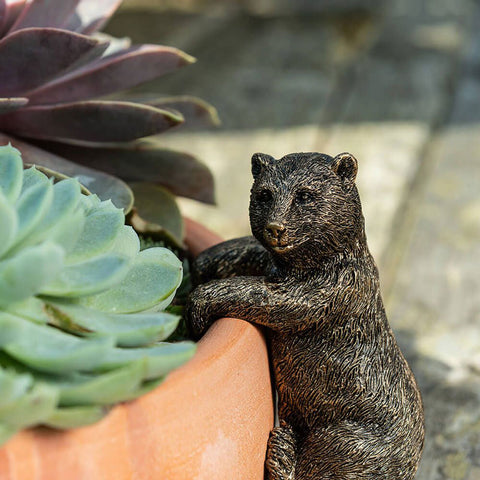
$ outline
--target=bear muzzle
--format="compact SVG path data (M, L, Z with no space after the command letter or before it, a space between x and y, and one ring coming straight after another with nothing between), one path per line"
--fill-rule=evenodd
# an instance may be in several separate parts
M264 229L263 235L265 240L272 249L276 252L282 253L289 250L294 247L289 244L286 234L286 226L282 223L275 221L268 223Z

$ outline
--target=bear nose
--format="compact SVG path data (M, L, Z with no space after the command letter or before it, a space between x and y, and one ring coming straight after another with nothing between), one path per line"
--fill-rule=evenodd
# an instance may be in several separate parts
M282 224L278 222L270 222L266 227L267 232L270 237L278 240L281 236L285 230L285 226Z

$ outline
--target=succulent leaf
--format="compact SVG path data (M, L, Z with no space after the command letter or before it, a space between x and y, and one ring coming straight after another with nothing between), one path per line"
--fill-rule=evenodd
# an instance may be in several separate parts
M9 144L3 147L2 152L2 160L0 163L0 190L10 202L15 202L20 194L22 187L23 173L23 169L20 152Z
M87 36L63 30L52 28L26 28L12 33L0 40L0 57L2 61L2 68L0 72L0 96L10 97L17 96L46 82L65 71L79 60L91 50L99 44L99 41Z
M184 229L183 220L179 209L172 194L165 189L156 185L139 183L135 183L130 185L136 196L136 205L133 212L129 217L129 223L134 227L136 231L146 236L159 240L165 240L181 248L183 247Z
M2 349L19 362L35 370L58 374L80 371L89 371L97 368L102 359L113 345L113 340L107 337L91 339L85 339L71 335L67 335L63 332L45 325L40 325L12 315L4 314L0 317L0 325L7 333L7 341L2 342Z
M143 346L166 339L176 329L180 317L163 312L128 314L111 314L88 308L77 304L51 300L46 303L46 310L51 324L81 336L104 336L114 338L116 346L133 347Z
M99 375L76 374L66 380L55 382L60 389L60 405L64 406L81 405L107 405L130 399L132 394L139 388L144 377L145 369L145 361L141 360L129 363L121 368L114 369Z
M194 58L175 48L153 45L139 45L101 58L80 69L76 70L69 74L44 85L29 93L29 101L30 105L77 101L90 99L130 88L163 75L183 66L194 62Z
M106 312L115 313L129 313L138 312L153 308L164 309L170 302L182 279L182 264L172 252L166 248L156 247L139 252L126 277L118 284L105 292L79 299L83 305ZM159 272L163 272L160 279Z
M12 370L0 368L0 442L5 441L16 432L16 430L40 423L50 416L54 411L59 399L59 393L57 389L40 382L36 383L30 374L19 374Z
M102 28L102 27L109 19L120 5L122 0L104 0L100 1L96 0L81 0L76 9L74 14L70 19L66 27L70 30L81 32L85 34L89 34Z
M5 441L19 429L38 424L67 428L88 424L101 418L110 404L135 398L157 386L170 370L190 358L196 347L191 341L181 344L155 343L166 339L177 326L179 317L160 311L169 304L182 279L182 264L171 251L158 247L140 251L140 240L132 227L124 224L124 213L109 200L103 201L96 195L86 195L77 180L46 170L52 177L48 178L41 167L22 170L22 158L17 150L9 145L0 147L0 322L0 442Z
M0 191L0 226L1 224L0 233L0 257L10 247L17 233L18 225L18 219L16 211L13 205L8 202L1 190Z
M14 402L30 388L33 383L33 379L30 374L16 375L0 367L0 410L8 406L13 402Z
M164 131L183 122L183 117L177 112L170 110L162 110L152 107L129 102L113 101L82 101L70 103L47 106L28 107L0 116L0 129L13 132L26 137L42 139L73 140L93 142L121 142L159 133Z
M124 224L124 217L122 211L116 208L109 200L100 204L86 213L83 230L73 250L69 252L67 259L67 263L75 263L89 259L100 254L108 252L113 245Z
M190 342L179 342L174 344L168 343L159 343L153 346L144 348L119 348L111 349L103 359L99 368L108 370L120 367L133 361L142 359L145 363L146 372L143 377L146 379L154 379L165 375L172 369L184 363L192 357L195 351L195 346Z
M133 203L133 194L128 185L118 178L103 172L74 163L52 153L4 134L0 133L0 144L3 143L11 142L15 145L22 151L23 159L26 164L39 164L51 170L50 175L60 171L65 175L75 178L85 187L91 192L95 193L103 200L111 199L113 204L118 208L122 208L126 214L131 210Z
M0 20L0 34L5 34L11 27L16 20L23 9L26 2L26 0L2 0L3 3L5 3L5 10L3 16L3 26Z
M6 312L13 314L14 316L18 316L30 321L41 324L45 324L49 322L49 318L46 311L44 302L36 297L31 297L26 300L9 305L6 308Z
M33 166L23 171L23 181L22 185L21 194L25 193L29 189L32 187L36 187L41 184L48 189L48 184L50 184L49 178L40 171L37 170L35 166Z
M140 242L137 234L134 229L130 226L123 225L122 229L119 232L115 239L114 243L112 247L111 252L123 255L127 257L132 259L139 253L140 249Z
M28 98L20 97L14 98L16 97L12 98L0 98L0 115L15 110L24 106L28 103Z
M75 247L81 234L83 231L85 223L85 217L81 209L76 209L67 217L61 222L55 225L48 233L48 238L64 249L66 256Z
M108 173L117 175L128 182L140 182L160 185L176 195L194 199L209 204L215 204L213 192L214 180L211 172L204 164L190 154L166 149L157 141L149 139L143 139L125 145L107 146L98 145L94 147L90 146L71 145L51 142L39 142L40 146L59 155L91 168L96 168Z
M18 219L18 228L14 243L17 244L26 238L36 227L42 220L46 214L50 206L53 199L53 185L48 181L41 181L26 187L22 192L16 204ZM33 173L39 173L33 167L30 170L32 174L25 178L34 177Z
M108 253L71 265L66 265L59 273L52 282L42 288L40 294L50 296L61 296L69 298L96 294L115 287L125 276L128 272L129 268L129 259L125 256L112 253Z
M80 198L80 184L75 179L67 179L53 185L53 199L47 212L41 223L35 230L22 244L27 245L36 243L44 239L53 232L60 229L60 227L75 211L78 205Z
M89 425L95 423L103 418L108 413L108 409L103 406L76 406L72 407L62 407L56 408L48 418L42 421L42 424L57 429L69 429Z
M217 111L212 105L205 101L196 97L184 95L184 96L159 98L154 100L148 101L146 103L157 108L165 109L166 108L171 108L181 113L185 119L185 126L187 127L206 126L204 125L217 126L220 124L220 120Z
M24 249L14 256L0 261L0 307L25 300L31 296L37 294L47 285L56 279L61 271L63 266L64 253L63 249L50 241Z
M98 32L120 5L120 0L0 0L0 62L3 66L0 72L0 141L5 140L4 132L27 138L35 143L41 140L49 140L52 145L66 143L74 151L87 143L93 150L114 143L122 144L129 149L127 142L162 132L174 126L185 126L218 125L218 115L212 106L195 97L181 97L133 103L123 102L94 102L96 98L135 86L158 77L195 61L191 56L175 48L148 44L132 46L129 38L117 38ZM144 168L145 173L131 180L154 183L163 186L173 193L213 204L213 178L208 169L194 158L179 153L180 161L172 162L159 151L155 157L159 167ZM99 167L92 158L92 169L74 169L67 159L77 160L71 155L56 160L48 167L78 178L89 190L104 199L111 198L114 204L128 213L133 206L133 196L127 185L116 178L130 164L143 167L134 152L127 152L127 158L118 162L115 152L107 152L105 171L112 172L109 176L95 170ZM175 237L167 225L159 225L159 230L166 233L166 237ZM65 168L57 166L62 159L68 164Z
M24 428L41 422L53 413L58 401L58 390L40 382L38 382L33 385L31 390L25 393L19 398L7 405L0 408L0 413L3 425L11 428L18 429Z
M72 15L80 0L63 0L60 2L53 0L36 0L29 2L23 10L10 30L10 32L31 27L49 27L62 28L70 16Z
M0 0L0 33L2 30L2 28L6 19L7 9L6 4L6 0Z
M108 42L108 46L102 56L104 57L109 56L130 48L132 44L130 37L122 37L120 38L112 36L103 32L96 32L92 34L93 37L99 39L97 40Z

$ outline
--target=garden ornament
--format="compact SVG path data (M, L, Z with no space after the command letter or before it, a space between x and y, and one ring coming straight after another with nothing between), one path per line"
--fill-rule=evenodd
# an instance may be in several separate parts
M207 250L198 257L194 265L194 279L199 286L192 292L186 309L189 326L195 338L201 336L214 321L222 317L235 317L264 327L277 391L279 424L271 432L267 448L266 477L270 480L413 480L424 443L424 418L421 396L414 377L397 344L387 320L380 292L378 270L367 246L362 210L355 182L358 162L350 153L343 153L333 157L318 153L294 153L277 160L268 155L257 153L252 158L253 186L251 192L250 219L253 236L228 241Z

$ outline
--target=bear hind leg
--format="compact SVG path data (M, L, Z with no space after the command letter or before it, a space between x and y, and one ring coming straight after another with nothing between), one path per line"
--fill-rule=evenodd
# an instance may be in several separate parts
M265 462L267 473L266 479L271 480L294 480L297 450L295 436L292 428L283 421L280 421L280 426L276 427L272 430L268 441L266 462Z
M368 426L361 425L355 422L344 421L311 431L299 450L295 473L295 480L412 480L413 476L405 467L405 463L399 462L395 454L394 445L386 441L381 434Z

